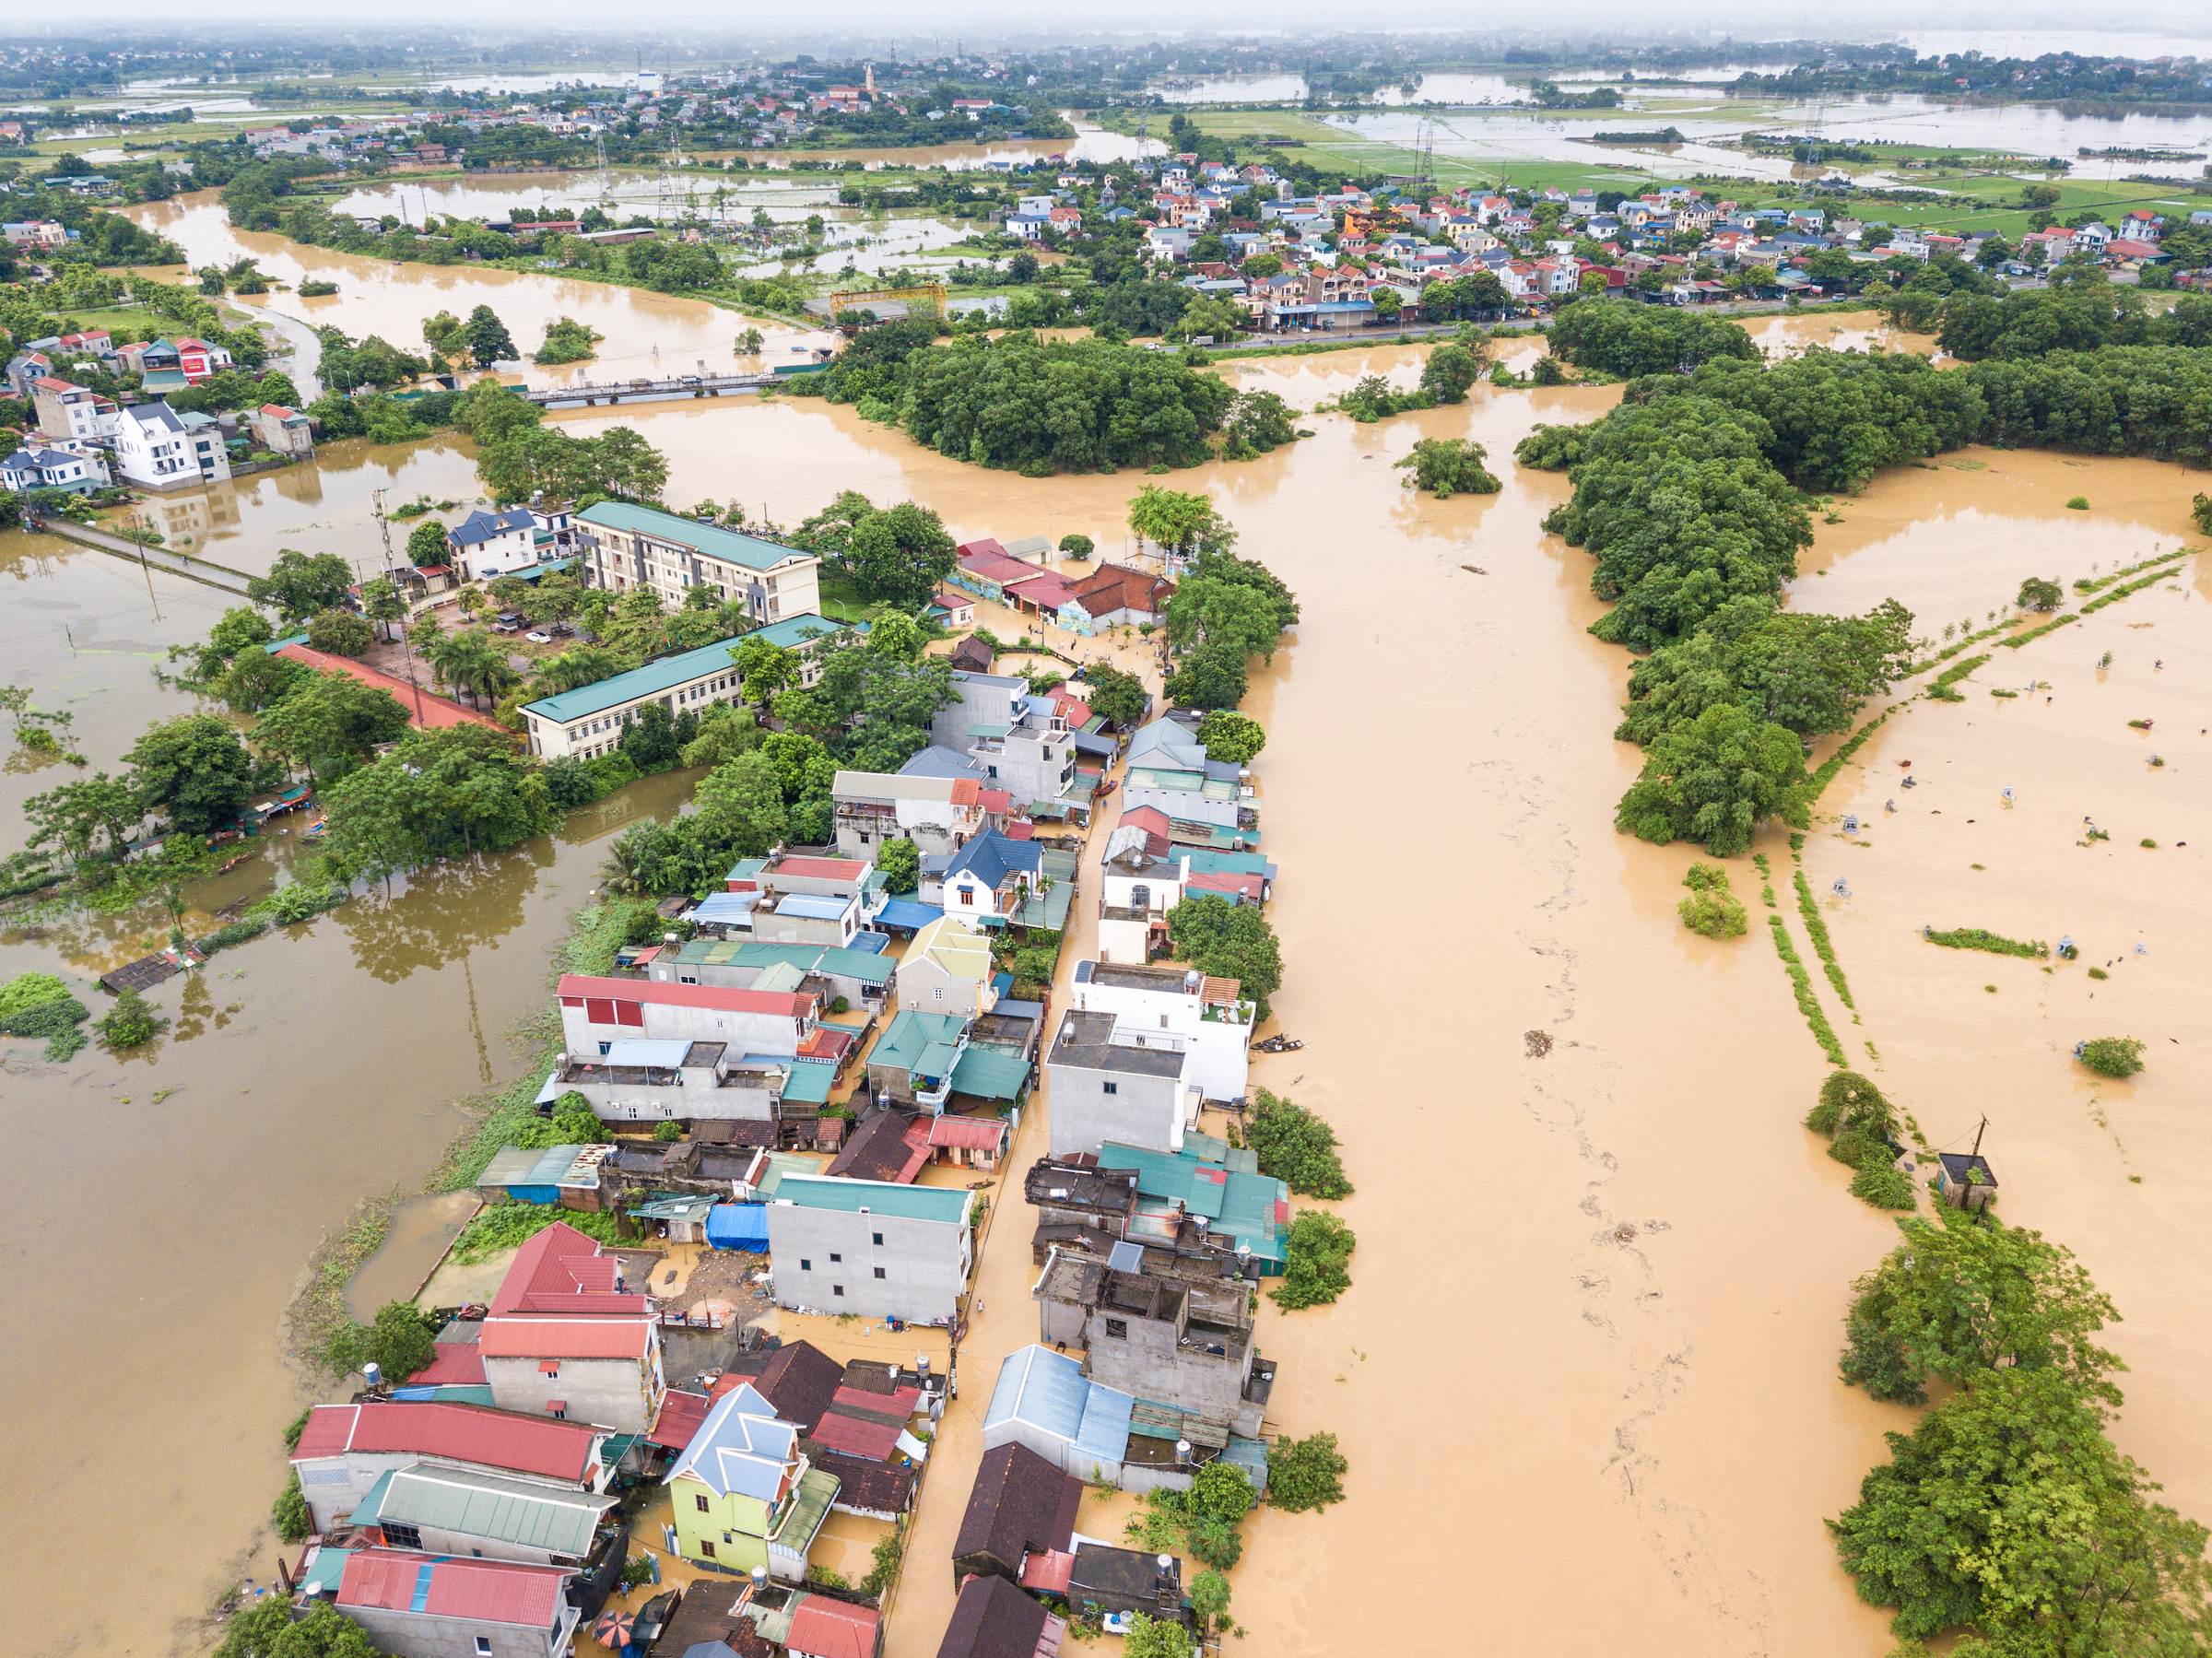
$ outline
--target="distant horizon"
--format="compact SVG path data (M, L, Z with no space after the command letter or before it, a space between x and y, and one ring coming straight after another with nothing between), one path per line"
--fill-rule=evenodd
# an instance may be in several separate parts
M912 12L877 5L841 10L838 32L735 29L679 6L648 21L611 27L603 9L567 0L541 0L526 8L500 1L455 8L339 5L307 21L281 0L215 0L183 22L151 0L91 0L65 25L18 33L18 50L37 51L41 42L144 22L162 35L188 38L243 23L290 35L345 30L362 23L527 35L534 32L634 44L643 29L751 51L867 52L896 41L940 43L963 29L979 31L966 45L985 50L1094 43L1114 40L1218 41L1244 39L1288 42L1438 36L1574 48L1596 44L1708 44L1814 40L1872 43L1895 41L1924 53L1979 50L1986 55L2031 57L2064 51L2136 57L2194 56L2212 62L2212 30L2178 6L2160 6L2086 29L2077 8L2008 8L1984 20L1959 18L1932 28L1922 7L1862 12L1842 26L1807 6L1798 13L1764 11L1655 30L1642 16L1608 6L1586 5L1554 13L1547 28L1472 28L1441 6L1432 20L1415 9L1380 29L1343 29L1319 12L1307 23L1292 16L1271 29L1191 29L1186 14L1162 6L1156 19L1125 6L1093 18L1069 13L1059 29L1038 29L1033 9L991 0L913 29Z

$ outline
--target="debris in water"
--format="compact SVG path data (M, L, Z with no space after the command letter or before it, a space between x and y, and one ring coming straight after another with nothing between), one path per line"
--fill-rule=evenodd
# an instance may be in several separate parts
M1614 1229L1614 1236L1617 1241L1624 1244L1633 1242L1637 1235L1635 1228L1631 1225L1624 1223Z
M1487 575L1487 570L1469 564L1462 564L1461 569L1480 575Z
M1860 830L1859 820L1854 813L1845 817L1842 827L1844 834L1851 836L1856 836Z
M1533 1059L1545 1056L1550 1050L1553 1044L1553 1039L1548 1033L1536 1029L1530 1029L1524 1034L1527 1051L1526 1056Z
M1850 897L1850 891L1846 878L1839 876L1832 884L1830 892L1839 897Z

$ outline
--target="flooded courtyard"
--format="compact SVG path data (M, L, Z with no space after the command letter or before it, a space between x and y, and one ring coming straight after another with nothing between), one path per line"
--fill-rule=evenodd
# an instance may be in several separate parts
M1297 1656L1363 1644L1419 1658L1467 1651L1467 1634L1398 1580L1451 1582L1477 1607L1483 1645L1512 1652L1887 1653L1886 1617L1857 1601L1823 1529L1910 1415L1842 1387L1834 1372L1848 1287L1896 1238L1799 1123L1826 1071L1767 940L1705 941L1675 919L1690 849L1618 836L1611 817L1641 756L1612 739L1628 658L1590 637L1589 559L1540 529L1568 482L1511 463L1531 425L1594 418L1617 391L1480 388L1468 403L1363 426L1335 416L1275 455L1167 479L1207 492L1302 602L1304 617L1243 705L1266 728L1265 848L1283 871L1269 911L1288 966L1276 1017L1304 1050L1255 1060L1253 1081L1321 1111L1344 1140L1355 1287L1335 1307L1260 1317L1258 1346L1278 1364L1269 1431L1336 1433L1350 1463L1346 1502L1321 1514L1257 1516L1232 1582L1250 1651ZM278 1322L310 1252L367 1196L416 1190L461 1121L450 1101L516 1072L501 1032L544 1004L546 955L624 821L675 809L688 782L663 777L575 816L560 834L257 941L155 993L179 1027L128 1064L94 1050L64 1069L10 1053L4 1118L40 1170L74 1145L97 1181L33 1180L5 1222L20 1284L74 1285L0 1355L8 1447L29 1474L3 1546L87 1617L21 1650L154 1654L193 1645L196 1615L226 1582L270 1577L270 1550L243 1554L282 1481L280 1429L306 1393L279 1354ZM2212 1516L2212 1460L2200 1435L2210 1353L2186 1266L2212 1164L2191 1128L2193 1053L2212 1038L2185 963L2206 911L2200 720L2212 663L2204 579L2193 559L2164 582L1988 664L1946 702L1898 712L1829 790L1804 857L1836 936L1883 1088L1944 1146L1987 1117L2005 1214L2069 1243L2129 1318L2108 1336L2133 1366L2119 1438L2186 1514ZM1900 598L1926 632L2003 606L2029 573L2070 581L2182 546L2194 479L2170 465L1975 451L1885 475L1818 528L1791 604L1832 611ZM935 506L957 538L1086 533L1116 559L1138 474L1035 480L955 464L818 399L621 410L670 460L669 500L735 500L792 523L843 489ZM204 633L223 598L92 551L6 543L10 637L42 706L81 699L83 746L104 766L148 723L193 705L149 673L159 648ZM888 1636L889 1658L929 1658L952 1601L946 1570L999 1357L1037 1337L1025 1226L990 1239ZM466 500L476 493L465 446L440 439L268 476L207 515L208 557L256 570L282 545L375 559L367 488ZM50 1537L88 1530L168 1427L154 1511L173 1521L137 1594L112 1596ZM426 312L497 292L512 329L570 283L411 266L349 294L348 332L409 333ZM1418 352L1389 347L1232 366L1305 409L1369 370L1408 381ZM1505 490L1437 502L1392 466L1420 436L1475 437ZM0 970L88 970L126 944L130 923L71 919L43 937L0 935ZM2082 942L2082 960L2053 968L1927 946L1923 923ZM2095 1086L2066 1056L2080 1037L2127 1032L2154 1044L2141 1077ZM697 345L730 313L602 288L604 304ZM1759 324L1803 343L1897 343L1847 317ZM0 843L18 840L18 794L53 781L0 778ZM1094 949L1095 905L1078 898L1061 970ZM1568 1634L1549 1592L1568 1560L1585 1568ZM1042 1150L1041 1112L1030 1111L1011 1167ZM1354 1549L1384 1538L1393 1570L1360 1570ZM847 1567L865 1560L865 1527L837 1537ZM174 1438L178 1399L194 1401L195 1434ZM1119 1499L1081 1529L1118 1533ZM2112 838L2078 846L2088 814ZM1900 759L1924 785L1898 796Z

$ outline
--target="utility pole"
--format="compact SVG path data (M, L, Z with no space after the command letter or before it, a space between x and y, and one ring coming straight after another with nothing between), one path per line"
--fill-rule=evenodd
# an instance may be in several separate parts
M1987 1124L1987 1119L1985 1113L1982 1118L1977 1129L1972 1148L1970 1157L1979 1157L1979 1147Z
M419 727L428 730L428 723L422 702L422 695L412 655L411 638L412 610L408 607L408 615L402 628L403 651L416 705L417 722ZM387 578L393 577L394 567L388 521L383 511L384 488L379 488L371 492L382 541Z

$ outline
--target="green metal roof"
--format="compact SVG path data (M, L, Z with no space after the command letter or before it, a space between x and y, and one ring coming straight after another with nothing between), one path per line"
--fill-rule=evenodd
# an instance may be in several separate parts
M816 1210L856 1213L865 1208L872 1214L954 1224L965 1222L974 1194L959 1189L796 1174L785 1176L778 1186L777 1201Z
M763 1200L772 1199L782 1178L793 1173L811 1175L819 1173L823 1166L818 1158L781 1152L769 1152L766 1168L755 1190Z
M819 972L827 980L857 980L863 983L889 983L898 970L898 961L868 950L846 950L832 944L754 944L751 939L694 939L677 954L677 961L707 966L756 966L759 970L788 963L802 972Z
M879 1037L869 1055L869 1064L915 1070L926 1048L936 1042L949 1043L956 1041L965 1021L956 1016L926 1013L914 1009L902 1009L894 1017L888 1029Z
M566 724L633 701L660 695L678 687L724 671L735 671L731 652L742 638L762 638L785 649L804 644L807 633L830 634L848 626L808 612L758 630L664 658L594 684L525 704L526 711L548 722ZM865 633L865 624L851 625L855 632Z
M841 1486L839 1477L821 1469L810 1467L800 1480L780 1519L773 1540L794 1552L805 1554L820 1528Z
M1100 1151L1100 1167L1136 1170L1140 1196L1182 1203L1190 1214L1206 1218L1215 1232L1227 1232L1265 1264L1278 1264L1283 1256L1282 1234L1286 1231L1289 1188L1279 1181L1214 1162L1187 1146L1182 1154L1161 1153L1109 1142Z
M825 1064L794 1061L788 1066L789 1077L779 1098L802 1103L823 1104L828 1102L834 1077L834 1067Z
M756 570L771 570L789 560L812 557L799 550L718 526L660 511L618 501L601 501L575 515L580 523L642 535L693 549L702 555Z
M589 717L626 703L655 696L717 673L735 671L731 651L736 641L732 639L669 656L594 684L554 695L525 705L526 711L550 723L564 723Z
M1029 1062L1020 1055L992 1048L971 1046L963 1052L953 1073L954 1090L984 1099L1012 1100L1017 1099L1030 1071Z
M581 1558L587 1555L601 1514L618 1500L486 1474L418 1464L389 1475L375 1517L382 1524L400 1523Z

